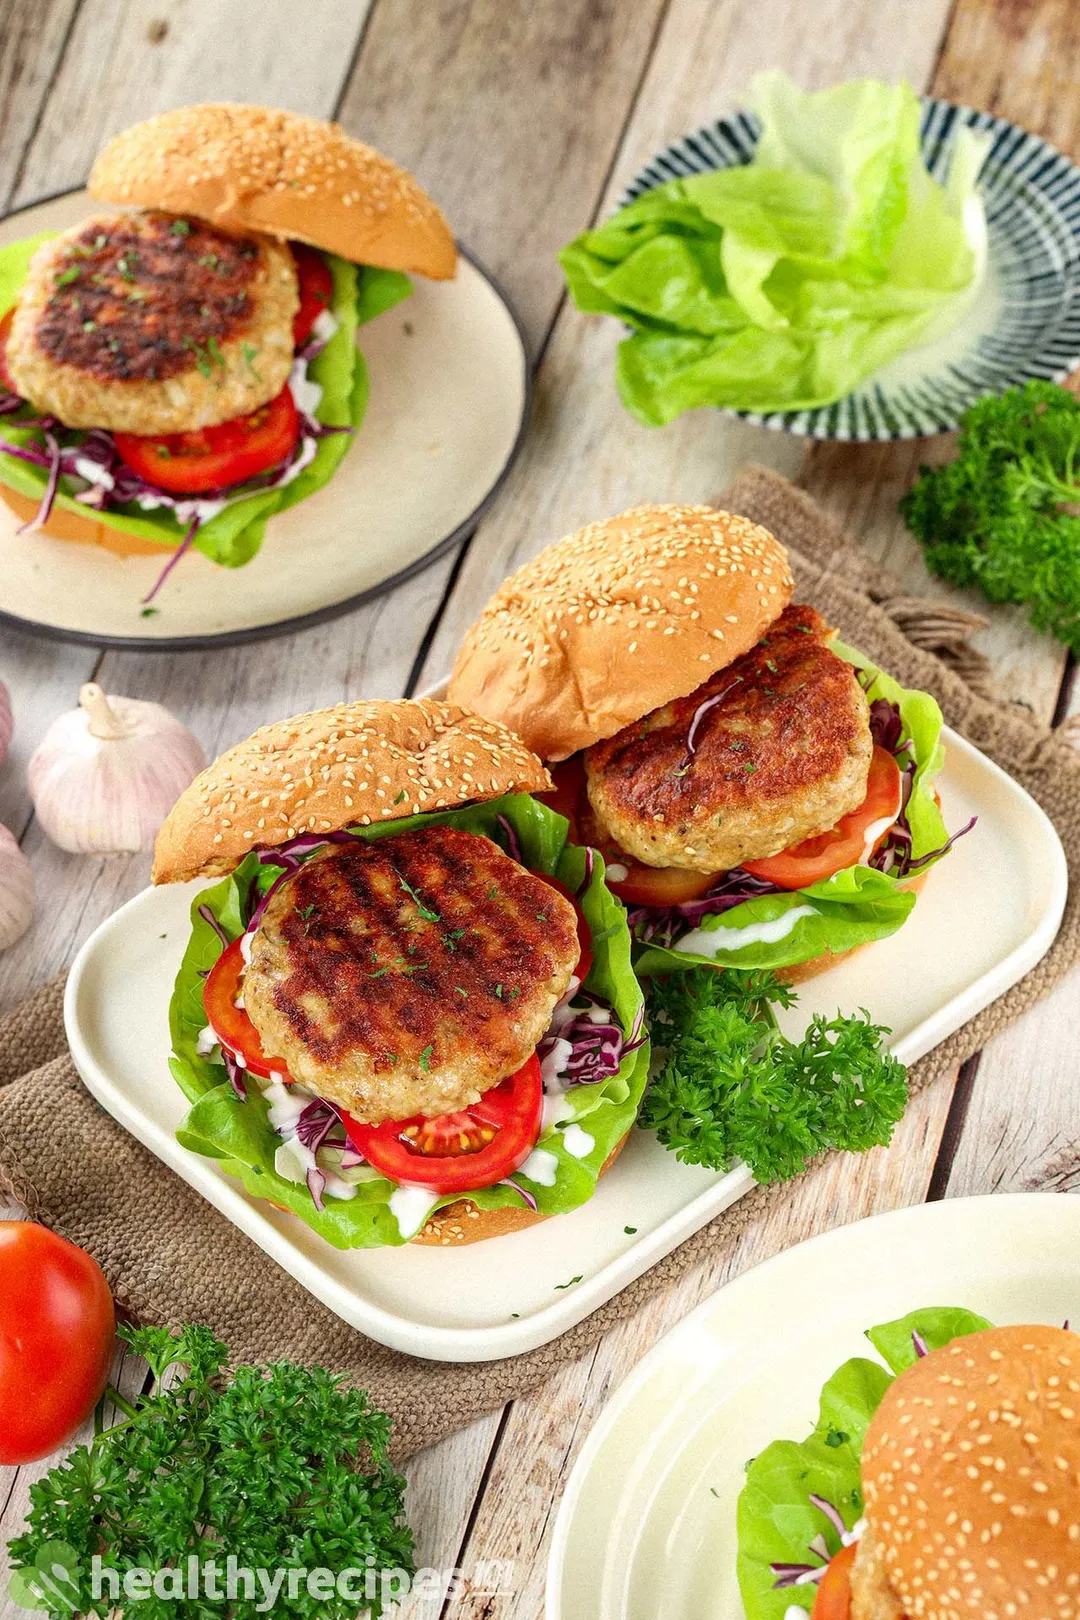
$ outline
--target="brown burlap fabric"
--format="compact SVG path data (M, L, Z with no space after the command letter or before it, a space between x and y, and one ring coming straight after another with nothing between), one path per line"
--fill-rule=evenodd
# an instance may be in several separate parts
M448 1365L415 1359L379 1346L343 1324L101 1111L82 1086L66 1052L61 1019L61 985L53 984L36 993L0 1026L0 1177L32 1214L97 1255L122 1308L140 1321L204 1321L229 1343L238 1359L259 1361L284 1356L346 1370L395 1418L396 1450L403 1457L537 1384L556 1367L583 1354L607 1329L715 1251L726 1249L772 1202L789 1196L783 1186L756 1190L579 1326L535 1353L495 1363ZM922 611L844 538L808 497L765 469L749 468L719 500L771 528L791 550L800 599L812 602L855 643L903 682L935 693L950 723L1013 775L1040 802L1059 829L1074 880L1080 877L1080 760L1068 744L1019 712L980 698L943 658L980 677L978 663L965 654L957 616L924 603ZM1024 980L913 1068L912 1085L921 1087L976 1051L1055 984L1080 955L1080 882L1074 881L1060 934L1052 950ZM928 641L939 646L943 659L925 649Z

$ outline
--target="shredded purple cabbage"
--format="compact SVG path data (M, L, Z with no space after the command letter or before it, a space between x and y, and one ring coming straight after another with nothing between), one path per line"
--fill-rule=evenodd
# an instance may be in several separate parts
M628 922L632 933L639 942L659 945L670 948L705 917L721 914L749 900L767 895L787 892L770 882L756 877L739 867L721 875L708 892L697 900L666 907L635 906L628 911Z
M500 813L497 817L497 822L505 837L507 846L507 854L521 865L526 865L517 833L507 818Z
M197 914L215 931L225 950L234 942L206 903L198 905Z
M818 1559L819 1563L775 1562L769 1565L775 1577L774 1590L788 1589L799 1586L817 1584L823 1577L832 1557L823 1535L817 1534L811 1541L807 1550L810 1557ZM843 1546L847 1544L848 1531L842 1516L834 1505L823 1497L810 1492L809 1500L824 1516L839 1537Z
M520 1196L526 1205L534 1212L538 1212L538 1203L534 1196L526 1189L510 1178L498 1181L497 1185L509 1187Z
M624 1057L644 1044L643 1019L641 1008L629 1036L625 1035L609 1004L593 993L577 989L555 1009L550 1027L537 1048L541 1064L562 1044L557 1081L549 1082L549 1089L568 1089L574 1085L602 1083L617 1073Z
M892 754L900 768L902 785L900 810L884 841L871 857L868 864L875 869L900 880L924 868L946 854L957 840L965 835L976 825L977 817L973 816L966 826L954 833L939 847L917 858L913 858L913 841L907 811L913 789L916 766L911 740L902 741L903 725L899 707L883 698L877 698L870 704L870 727L874 743Z
M924 1358L928 1353L928 1347L924 1338L917 1330L913 1330L911 1335L913 1347L917 1358Z

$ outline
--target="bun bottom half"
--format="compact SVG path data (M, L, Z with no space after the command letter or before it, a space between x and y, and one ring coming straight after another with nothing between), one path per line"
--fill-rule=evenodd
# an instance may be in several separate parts
M85 516L56 506L40 532L55 538L78 543L97 545L118 555L162 555L176 549L114 528L90 516ZM23 523L33 520L38 508L37 500L0 483L0 498Z
M415 1245L448 1247L459 1246L519 1231L550 1218L527 1208L506 1207L494 1210L480 1210L466 1197L437 1211L410 1242ZM600 1176L606 1174L621 1152L629 1138L629 1132L616 1145L601 1168Z

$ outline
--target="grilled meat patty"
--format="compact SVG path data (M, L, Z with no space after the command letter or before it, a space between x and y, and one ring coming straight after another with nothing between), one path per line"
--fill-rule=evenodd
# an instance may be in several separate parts
M270 239L229 235L197 220L152 212L98 216L43 245L32 259L7 344L7 364L20 393L40 410L56 415L66 426L159 435L205 427L254 410L278 394L287 379L293 359L292 319L299 306L297 275L290 250Z
M502 853L489 839L449 827L429 827L379 840L337 845L313 857L273 895L255 936L244 982L244 1004L268 1056L281 1059L293 1080L341 1106L364 1124L459 1111L520 1067L533 1053L571 979L579 954L575 908L551 886Z
M868 703L851 667L827 648L828 626L812 607L790 605L753 649L714 675L695 692L666 705L585 752L589 802L599 824L630 857L646 865L679 867L702 872L724 872L748 860L765 858L829 828L864 801L872 750Z

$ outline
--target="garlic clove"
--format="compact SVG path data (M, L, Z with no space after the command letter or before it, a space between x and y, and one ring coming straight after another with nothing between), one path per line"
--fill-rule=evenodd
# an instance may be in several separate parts
M14 728L13 714L10 695L6 686L0 680L0 766L4 763L8 753Z
M195 736L161 704L105 694L95 682L81 688L78 707L54 720L29 763L29 788L42 828L54 843L68 852L99 854L148 851L174 802L205 765L205 754Z
M28 929L33 918L34 900L34 879L31 865L12 833L0 824L0 952L18 941Z

